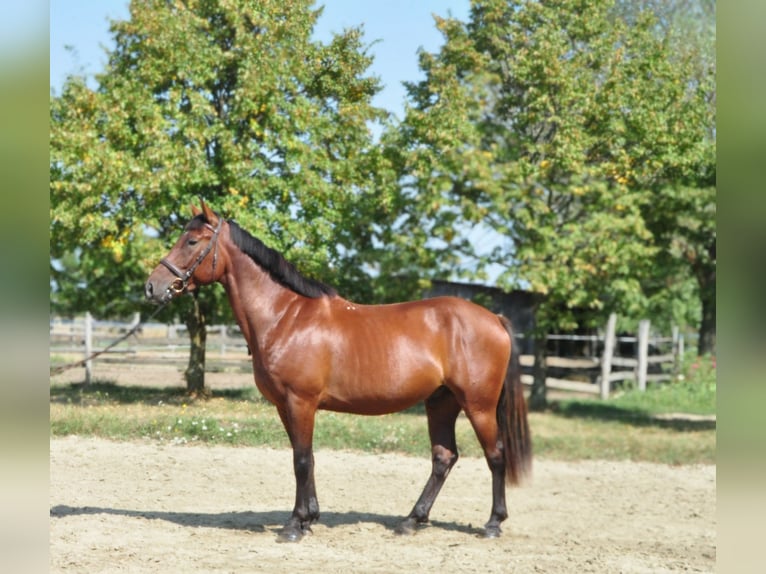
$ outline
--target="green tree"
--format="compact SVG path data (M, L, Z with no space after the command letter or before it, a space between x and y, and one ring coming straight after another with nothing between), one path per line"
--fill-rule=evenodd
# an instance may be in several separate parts
M680 104L688 107L682 114L698 127L698 144L675 156L686 160L671 162L671 173L644 183L652 190L652 200L643 210L645 219L660 249L654 276L645 281L645 288L651 296L651 304L661 316L671 307L675 324L691 323L699 326L698 355L715 352L716 314L716 64L715 0L655 0L650 3L623 0L616 3L616 11L630 23L640 16L641 11L650 9L656 18L655 34L667 45L668 59L681 70L687 82L685 89L694 92L694 98L679 97L677 89L665 104L669 108ZM690 282L692 297L688 296Z
M51 269L54 307L116 314L135 309L141 299L143 281L180 232L181 225L189 218L188 205L200 195L223 216L230 216L296 263L306 273L336 284L344 292L363 301L375 292L363 266L377 245L375 223L390 217L388 194L377 187L375 173L386 173L386 161L375 143L369 126L386 118L385 112L370 105L380 83L366 72L371 61L362 42L361 29L348 29L325 44L311 39L313 27L322 10L312 10L310 0L204 0L196 1L132 0L129 20L111 22L115 47L94 91L81 78L71 77L51 101L50 172ZM183 313L193 345L186 381L190 392L204 393L204 330L207 322L229 318L221 289L209 289L168 310L168 314Z
M613 1L595 0L538 2L534 1L475 0L467 24L453 19L436 19L446 41L439 53L419 55L425 80L409 86L410 106L400 130L391 136L390 147L403 151L396 166L411 176L404 179L402 227L414 236L444 272L454 273L460 259L471 263L459 272L480 277L488 263L500 263L507 271L499 278L500 285L527 287L543 296L537 312L538 341L551 329L572 328L577 321L599 325L609 311L636 318L645 311L650 301L644 288L646 277L654 277L654 264L660 250L645 215L655 201L653 190L676 188L699 166L700 142L708 127L700 113L700 95L686 68L669 58L669 44L655 33L656 19L644 13L629 24L615 14ZM480 255L458 230L481 224L490 226L506 240L489 255ZM538 344L536 378L532 396L533 407L545 404L543 345Z

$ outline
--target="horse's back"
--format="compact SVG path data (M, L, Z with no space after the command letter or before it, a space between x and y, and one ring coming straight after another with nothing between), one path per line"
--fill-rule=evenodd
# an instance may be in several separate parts
M321 407L333 410L346 410L373 414L400 410L425 399L444 384L461 396L467 396L476 385L493 387L490 394L497 395L511 353L508 336L497 315L471 302L456 297L439 297L404 303L375 306L358 305L344 300L334 302L332 315L326 318L330 367Z
M335 312L341 327L340 332L349 331L356 337L359 329L374 329L380 337L413 339L424 345L435 345L438 339L462 337L478 342L497 341L502 347L508 340L507 333L498 316L485 308L462 298L450 296L441 296L422 300L384 305L357 305L341 299L335 307Z
M454 344L461 344L460 348L452 348L451 352L469 352L473 354L479 352L478 346L488 346L490 352L495 352L504 347L508 346L509 340L507 332L498 316L485 308L465 299L449 296L443 296L434 298L421 300L415 303L423 306L425 317L438 326L439 336L452 338Z

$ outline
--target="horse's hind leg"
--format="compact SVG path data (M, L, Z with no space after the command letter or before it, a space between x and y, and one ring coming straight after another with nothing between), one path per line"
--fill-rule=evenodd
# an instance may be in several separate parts
M457 461L458 455L455 437L455 423L461 409L453 393L445 387L441 387L425 401L430 440L432 447L432 471L423 491L408 517L395 529L398 534L410 534L414 532L417 525L428 522L430 510L451 469Z
M489 521L485 525L485 537L490 538L498 537L501 533L500 525L508 516L506 504L505 473L505 462L495 409L488 409L484 411L465 411L484 451L486 459L492 475L492 508Z

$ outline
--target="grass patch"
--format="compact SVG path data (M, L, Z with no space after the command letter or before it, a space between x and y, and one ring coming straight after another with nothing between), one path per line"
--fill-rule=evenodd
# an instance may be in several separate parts
M95 382L88 386L80 384L52 386L50 392L50 427L52 436L75 434L123 440L149 439L178 444L193 442L217 444L290 446L274 408L263 400L254 388L217 391L212 399L203 401L190 400L182 387L162 388L122 386L107 382Z
M716 413L716 379L715 360L710 358L695 359L686 365L682 380L670 383L650 384L644 393L632 388L608 400L590 399L578 399L562 400L551 404L547 418L533 416L532 426L537 454L559 459L603 459L647 461L672 464L715 463L716 437ZM662 415L676 414L670 418ZM708 415L703 418L694 415Z
M715 378L698 369L705 377L689 377L686 381L649 388L645 393L630 391L606 401L596 399L559 401L552 404L546 412L530 414L535 456L561 460L597 459L646 461L673 464L715 463L716 433L714 420L658 419L657 415L682 412L697 414L715 413ZM50 436L70 435L96 436L118 440L144 439L173 444L223 444L237 446L289 447L289 442L275 408L263 399L255 388L215 391L210 400L189 400L182 387L158 388L117 385L106 381L85 386L80 384L52 386L50 390ZM373 452L398 452L427 457L430 449L426 420L422 404L401 413L371 417L321 411L316 415L315 444L318 449L346 449ZM482 456L478 442L466 418L460 415L456 430L460 453L465 456Z
M668 383L650 383L644 393L632 388L605 401L589 399L583 400L562 400L555 404L556 411L564 415L597 418L605 420L629 421L635 424L653 423L658 416L673 413L680 413L696 415L716 415L716 374L714 358L701 358L689 363L681 380Z
M692 362L687 366L683 379L677 382L649 384L646 393L633 389L617 397L610 402L618 408L640 410L651 415L655 415L671 413L682 413L704 415L714 415L716 411L716 373L714 360L709 358L702 358Z
M571 411L561 414L552 411L547 413L532 413L530 421L532 430L535 455L560 460L626 460L652 462L677 465L684 464L715 464L716 440L715 429L708 424L691 426L687 423L678 425L658 421L655 425L645 420L613 419L591 416L575 416Z

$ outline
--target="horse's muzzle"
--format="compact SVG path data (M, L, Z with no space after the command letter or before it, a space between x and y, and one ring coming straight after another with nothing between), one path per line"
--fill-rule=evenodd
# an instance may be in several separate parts
M159 297L155 293L154 285L151 281L147 281L145 285L145 293L146 299L153 301L158 303L161 302Z
M145 285L145 295L147 299L158 304L164 304L187 291L191 287L188 283L180 278L175 279L165 286L158 285L150 278Z

